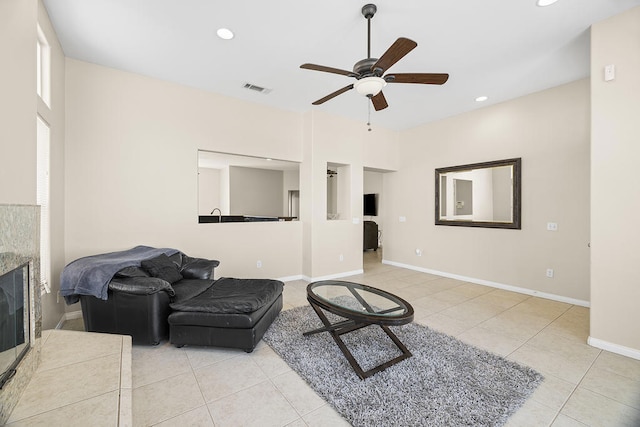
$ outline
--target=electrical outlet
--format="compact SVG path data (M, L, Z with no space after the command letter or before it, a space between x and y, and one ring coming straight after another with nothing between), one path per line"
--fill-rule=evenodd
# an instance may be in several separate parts
M554 276L554 270L550 268L549 267L546 271L546 276L549 278L553 278Z
M339 257L339 261L342 262L344 261L344 257L343 254L340 254Z
M418 248L415 250L415 254L418 256L422 256L422 250Z
M548 222L547 225L547 230L550 231L558 231L558 224L553 222Z
M262 268L262 262L259 260L258 260L256 265L258 269L259 268Z

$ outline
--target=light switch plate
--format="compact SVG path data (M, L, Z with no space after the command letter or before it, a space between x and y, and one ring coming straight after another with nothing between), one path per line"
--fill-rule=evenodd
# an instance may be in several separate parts
M604 80L607 81L611 81L615 79L615 66L614 64L610 64L605 66L604 71Z

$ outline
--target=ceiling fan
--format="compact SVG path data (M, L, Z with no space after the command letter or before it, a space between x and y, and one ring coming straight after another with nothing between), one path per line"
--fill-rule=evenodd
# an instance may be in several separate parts
M368 4L362 7L362 14L367 20L367 58L356 62L352 71L345 70L308 63L302 64L300 68L325 72L344 75L350 77L354 77L357 81L334 92L312 103L314 105L319 105L333 98L354 88L360 93L370 98L376 111L387 108L388 104L382 92L382 88L388 83L406 83L442 85L448 80L449 74L423 73L399 73L383 75L389 68L401 59L418 45L415 41L402 37L397 39L380 58L371 58L371 20L378 8L373 4Z

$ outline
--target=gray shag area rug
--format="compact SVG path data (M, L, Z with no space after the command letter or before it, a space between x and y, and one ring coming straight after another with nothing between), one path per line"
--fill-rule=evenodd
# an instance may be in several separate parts
M325 332L305 337L301 333L323 326L320 320L309 305L281 312L264 336L264 341L274 350L353 426L501 426L521 406L544 378L536 371L466 344L452 337L414 323L390 328L411 351L413 356L364 380L357 376L329 333ZM341 336L365 372L401 353L380 327L373 325ZM325 312L332 322L343 319Z

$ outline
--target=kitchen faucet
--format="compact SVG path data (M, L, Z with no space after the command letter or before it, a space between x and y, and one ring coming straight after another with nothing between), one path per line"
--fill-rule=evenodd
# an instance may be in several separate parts
M219 212L218 217L219 221L217 222L221 223L221 215L222 217L221 210L218 208L214 208L211 212L210 214L213 215L216 210Z

